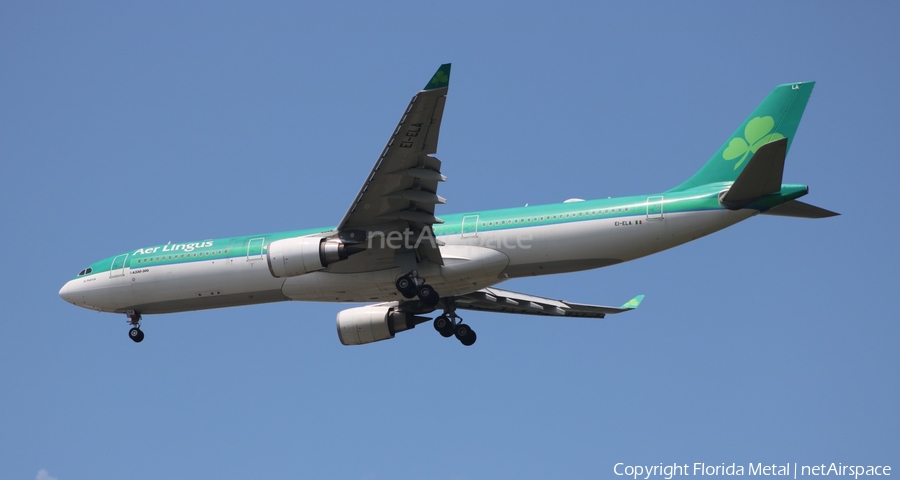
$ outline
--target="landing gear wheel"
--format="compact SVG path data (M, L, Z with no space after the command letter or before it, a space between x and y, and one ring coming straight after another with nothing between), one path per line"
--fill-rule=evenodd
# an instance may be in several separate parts
M436 318L434 322L434 327L443 337L448 338L454 334L453 329L454 325L450 318L444 315L441 315Z
M462 324L458 324L455 329L454 334L459 341L465 346L470 346L474 344L477 338L475 333L468 325Z
M141 342L144 338L144 334L140 328L141 314L133 310L127 310L125 313L128 319L127 323L133 327L129 331L129 337L136 343Z
M426 284L419 287L417 292L417 296L429 307L436 305L440 300L440 296L431 286Z
M140 328L134 327L129 330L129 337L136 343L140 343L144 338L144 333L139 329Z
M406 298L411 298L415 297L417 293L415 284L412 279L409 275L404 275L397 279L395 283L396 289Z

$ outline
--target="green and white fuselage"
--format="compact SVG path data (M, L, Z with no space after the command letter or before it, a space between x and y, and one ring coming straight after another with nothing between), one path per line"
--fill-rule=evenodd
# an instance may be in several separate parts
M434 155L449 75L449 65L444 65L412 101L352 206L338 226L143 247L95 262L63 286L59 296L75 305L104 312L128 313L136 325L141 314L157 314L290 300L333 302L378 302L370 306L347 310L337 317L339 333L344 344L356 344L385 339L422 321L418 315L441 308L452 313L457 308L530 314L596 317L636 308L641 296L618 308L576 304L490 288L511 278L572 272L613 265L656 253L692 241L761 213L806 217L827 217L833 213L795 201L809 191L805 185L781 184L781 167L814 84L810 82L778 86L695 176L667 192L627 197L590 200L573 199L564 203L472 212L434 217L434 206L445 202L435 194L438 183L445 180ZM411 275L417 285L427 284L439 293L440 300L412 299L398 291L398 279Z
M517 277L573 272L617 264L666 250L738 223L759 212L749 209L730 211L717 203L722 188L700 188L689 191L495 210L444 216L445 223L433 227L446 265L429 264L418 273L443 294L461 295ZM363 273L341 273L359 254L327 269L287 278L275 278L269 270L264 248L275 240L331 232L333 227L151 246L122 253L89 265L90 273L73 278L59 293L74 304L99 311L121 313L131 309L146 314L165 313L289 300L340 302L392 301L402 298L393 283L403 272L398 265ZM785 201L805 195L806 185L785 186ZM395 237L395 244L414 243L420 238ZM477 255L479 262L470 261Z

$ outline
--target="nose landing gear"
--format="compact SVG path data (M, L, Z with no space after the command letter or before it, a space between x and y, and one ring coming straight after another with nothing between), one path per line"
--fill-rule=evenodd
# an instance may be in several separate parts
M125 313L128 318L127 322L133 327L129 331L129 337L136 343L140 343L144 338L144 334L140 328L141 315L133 310L129 310Z

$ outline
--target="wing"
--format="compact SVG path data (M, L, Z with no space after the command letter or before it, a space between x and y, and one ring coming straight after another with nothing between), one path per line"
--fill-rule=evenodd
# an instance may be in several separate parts
M638 295L620 307L598 306L551 299L492 288L486 288L464 295L455 297L456 308L492 312L552 316L603 318L608 314L620 313L636 309L643 299L645 295Z
M432 225L443 222L435 216L435 205L447 202L436 194L438 183L447 180L440 172L441 162L432 156L436 152L442 116L449 84L450 64L443 64L437 71L425 87L413 97L381 154L356 197L337 228L339 237L346 243L362 243L373 233L389 234L395 232L411 231L413 235L429 234L434 237ZM438 264L443 264L438 245L433 242L421 242L416 252L419 261L427 259Z

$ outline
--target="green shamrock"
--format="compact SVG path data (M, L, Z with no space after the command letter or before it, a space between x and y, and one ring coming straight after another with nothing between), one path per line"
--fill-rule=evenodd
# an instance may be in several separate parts
M620 307L620 308L627 309L634 309L638 307L642 301L644 297L644 295L638 295Z
M784 138L782 134L776 132L770 133L775 126L774 119L770 116L756 117L749 121L744 132L744 138L733 138L723 153L723 157L726 161L730 161L740 157L734 167L735 171L739 168L750 153L755 153L759 147L772 141Z
M431 80L431 85L438 85L445 84L449 81L449 77L446 73L442 71L437 71Z

